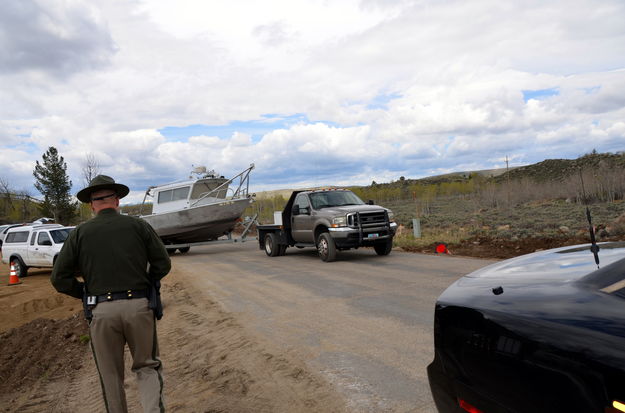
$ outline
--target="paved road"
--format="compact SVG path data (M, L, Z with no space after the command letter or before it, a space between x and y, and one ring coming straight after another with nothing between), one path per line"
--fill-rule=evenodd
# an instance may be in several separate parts
M177 270L190 273L202 280L201 285L230 312L236 313L242 323L284 350L295 354L331 381L346 398L353 412L436 412L427 383L426 367L433 359L433 340L432 331L434 303L439 294L450 284L464 274L487 265L490 261L450 256L423 255L394 251L387 257L378 257L371 248L340 252L338 262L323 263L312 249L289 249L286 256L269 258L258 248L256 242L196 247L185 255L175 255L173 261Z

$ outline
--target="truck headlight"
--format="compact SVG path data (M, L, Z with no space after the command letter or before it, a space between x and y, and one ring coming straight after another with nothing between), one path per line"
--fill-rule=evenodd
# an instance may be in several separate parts
M339 227L346 226L347 221L345 216L340 216L342 217L337 217L333 218L332 223L332 227Z
M390 221L394 221L394 213L390 210L387 211L387 212L389 220Z

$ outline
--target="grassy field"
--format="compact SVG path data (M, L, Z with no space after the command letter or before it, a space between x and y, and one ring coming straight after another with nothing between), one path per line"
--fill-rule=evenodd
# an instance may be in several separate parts
M505 250L491 255L503 258L545 248L578 243L589 242L588 224L584 205L563 200L534 201L509 207L497 207L487 208L481 207L479 202L468 197L449 197L443 199L439 198L426 204L421 201L402 201L388 202L383 205L394 211L397 222L406 228L395 239L395 245L410 250L430 251L436 243L443 242L453 246L455 250L464 250L466 255L489 256L486 251L471 253L471 249L482 250L484 246L496 245L496 249ZM625 202L621 201L594 203L589 206L594 225L597 229L598 240L625 240ZM422 232L422 238L413 238L412 233L412 218L419 218Z

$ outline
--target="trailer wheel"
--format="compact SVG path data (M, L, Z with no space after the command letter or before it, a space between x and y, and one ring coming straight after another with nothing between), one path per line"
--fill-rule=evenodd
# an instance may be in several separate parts
M274 257L280 255L280 248L281 248L278 244L277 238L274 233L269 233L265 236L264 243L264 248L267 256Z
M178 248L178 251L182 254L188 253L190 249L190 247L184 247L182 248Z
M14 257L10 259L10 265L14 267L16 274L19 278L22 278L27 276L28 267L25 265L21 259L17 257Z
M374 244L374 249L377 254L383 256L383 255L387 255L391 252L393 243L391 238L389 238L379 243Z
M319 255L322 260L326 262L330 262L336 260L336 246L334 241L327 231L319 235L317 242L317 247Z

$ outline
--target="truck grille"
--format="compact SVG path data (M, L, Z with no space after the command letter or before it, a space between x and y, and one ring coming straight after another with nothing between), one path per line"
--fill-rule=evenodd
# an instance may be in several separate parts
M382 224L383 225L387 222L386 215L386 211L380 211L378 212L372 212L353 214L348 214L348 225L351 227L358 227L360 224L363 227L378 226Z

